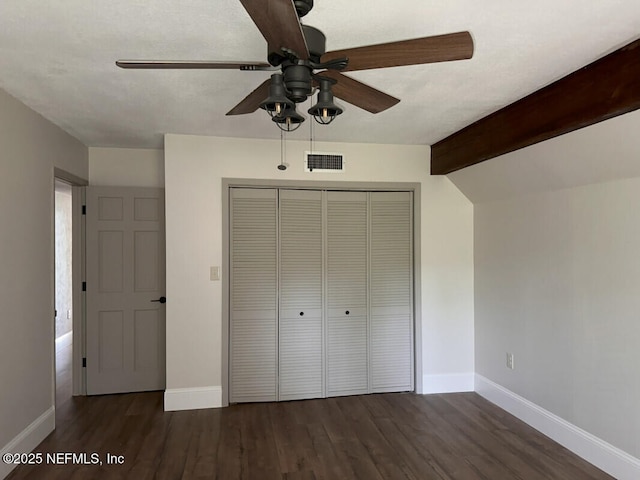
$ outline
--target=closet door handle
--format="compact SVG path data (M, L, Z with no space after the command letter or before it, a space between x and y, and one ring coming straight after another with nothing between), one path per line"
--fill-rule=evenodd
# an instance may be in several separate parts
M350 311L348 310L344 313L347 315L351 314L350 313Z
M300 316L304 316L304 312L300 312L299 316L300 314Z

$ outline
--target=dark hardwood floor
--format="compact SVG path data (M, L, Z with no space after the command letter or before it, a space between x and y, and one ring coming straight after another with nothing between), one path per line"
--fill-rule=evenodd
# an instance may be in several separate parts
M25 479L171 479L340 480L344 479L525 480L588 480L612 478L474 393L420 396L413 394L382 394L291 402L234 405L229 408L163 413L162 392L92 397L70 397L70 383L58 380L57 428L35 451L43 453L43 465L19 465L8 478L12 480ZM46 453L84 453L98 455L103 465L47 464ZM107 454L122 456L123 464L106 464Z

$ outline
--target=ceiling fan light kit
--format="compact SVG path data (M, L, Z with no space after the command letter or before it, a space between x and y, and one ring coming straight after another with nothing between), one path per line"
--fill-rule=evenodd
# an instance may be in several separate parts
M373 113L379 113L397 104L400 100L345 75L341 72L468 59L473 56L474 45L469 31L326 52L326 36L319 30L299 22L313 8L314 0L239 0L267 42L268 48L268 64L255 62L164 61L154 60L119 60L115 63L121 68L152 69L180 68L233 69L244 71L280 71L264 82L226 114L233 115L253 113L260 108L265 110L280 129L290 131L297 129L306 118L296 111L295 105L304 101L318 89L318 102L307 111L319 124L327 125L343 112L342 108L334 103L334 96Z
M305 117L301 115L296 111L295 107L291 109L280 115L272 117L272 121L282 130L286 132L290 132L295 130L305 121Z
M321 124L329 124L339 115L343 113L343 109L334 103L333 100L334 96L330 87L336 82L332 79L319 76L317 78L319 85L318 102L309 109L308 113L313 116L316 121Z
M259 106L266 111L271 117L280 116L291 110L295 109L295 105L293 101L287 98L284 83L283 76L279 74L273 74L271 77L271 82L269 88L269 95Z

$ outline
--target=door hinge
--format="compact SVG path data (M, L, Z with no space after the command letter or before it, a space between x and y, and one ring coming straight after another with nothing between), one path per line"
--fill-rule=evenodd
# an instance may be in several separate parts
M85 292L87 291L87 285L86 281L83 281L82 284L82 291Z
M86 360L87 360L85 356L83 359L82 357L82 367L85 368L86 368L87 364Z
M86 205L82 205L82 215L86 215Z

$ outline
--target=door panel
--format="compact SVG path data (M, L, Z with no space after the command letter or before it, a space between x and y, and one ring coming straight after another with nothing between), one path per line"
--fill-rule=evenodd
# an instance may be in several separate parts
M277 191L273 189L247 189L235 188L231 190L230 209L230 275L231 289L230 312L230 402L277 401L277 198Z
M327 396L359 394L368 392L368 333L367 310L367 192L327 192L327 387Z
M408 192L371 192L370 197L371 222L370 249L370 372L371 392L402 391L413 390L413 266L412 194Z
M323 335L322 320L323 288L323 270L322 191L280 190L279 198L280 224L280 314L279 337L279 400L286 400L324 397Z
M125 332L124 315L124 311L100 311L99 316L98 347L99 371L104 372L111 372L123 373L124 367L124 345L123 340Z
M87 331L87 391L89 395L165 389L165 308L162 303L153 301L165 295L164 194L163 189L100 187L87 187L86 195L87 211Z
M159 232L153 231L136 231L134 234L134 289L136 292L153 291L160 291L159 278L159 272L161 268L160 261L164 259L160 255L162 240Z
M343 311L341 315L328 316L327 331L327 396L353 395L368 393L368 361L367 316L345 315Z
M124 289L124 236L122 231L98 231L98 256L99 262L98 266L99 284L99 293L113 292L122 293Z
M134 317L134 350L135 354L134 361L134 368L137 370L159 370L162 366L158 364L161 357L158 347L159 342L155 341L161 333L160 329L164 326L159 314L159 309L149 309L147 310L136 310Z

